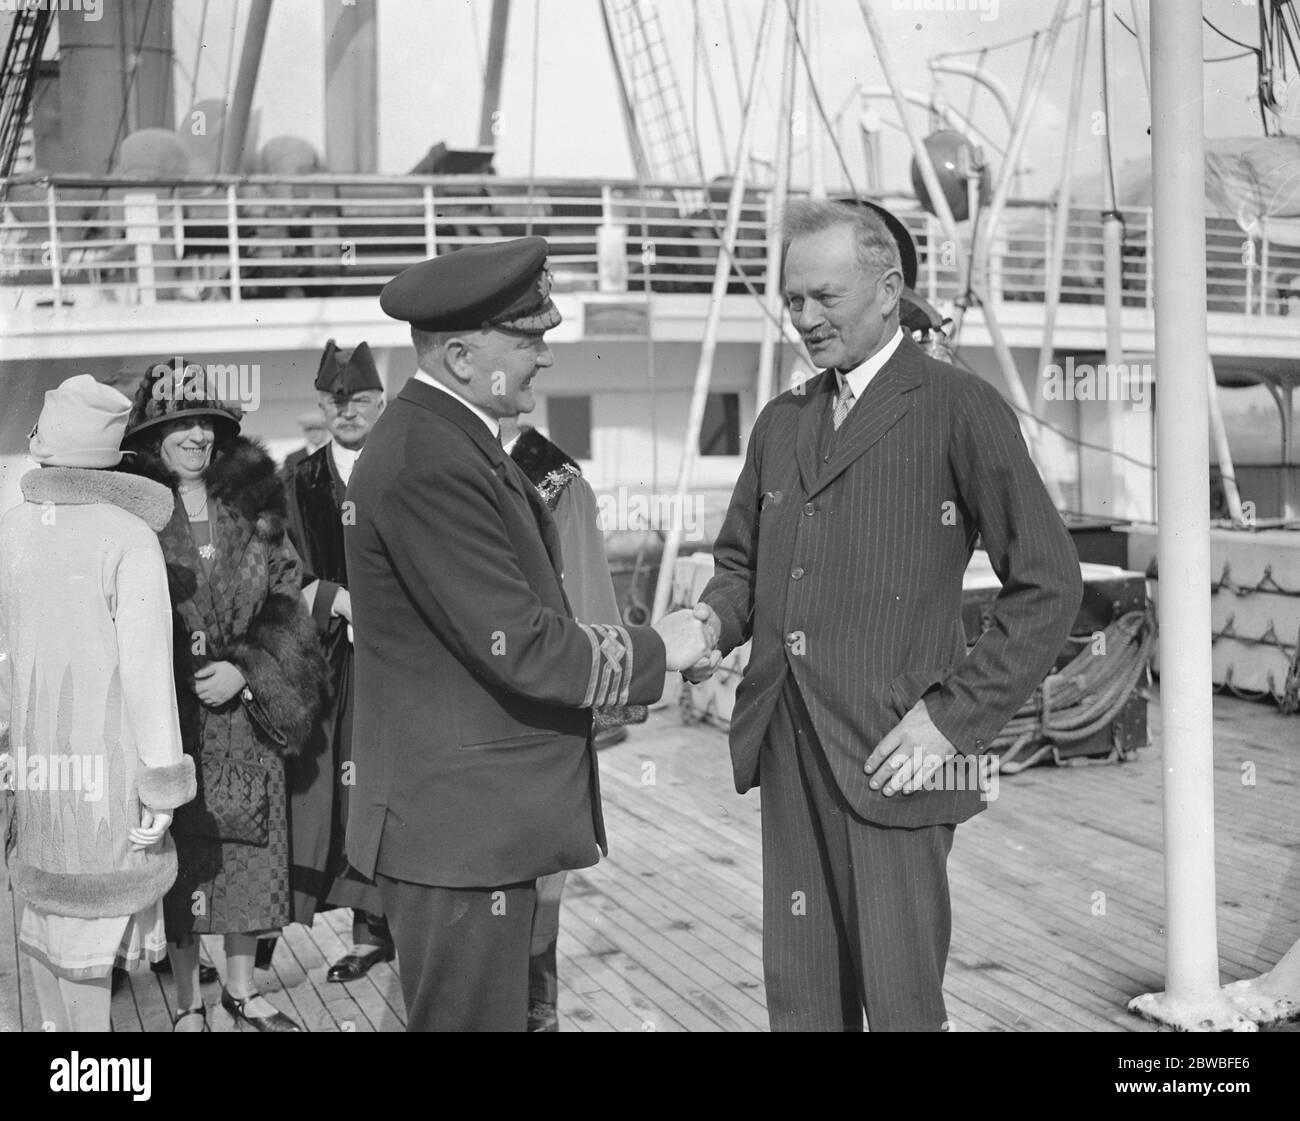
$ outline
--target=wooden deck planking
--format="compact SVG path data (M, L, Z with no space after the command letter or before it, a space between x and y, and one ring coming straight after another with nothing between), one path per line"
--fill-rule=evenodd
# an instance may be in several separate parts
M949 864L955 923L946 989L953 1026L964 1031L1154 1031L1124 1010L1128 997L1163 986L1163 884L1159 750L1149 747L1124 766L1045 767L1001 778L999 797L987 812L959 828ZM686 725L666 709L601 756L602 784L612 855L600 865L571 875L566 891L559 950L561 1028L586 1031L750 1031L766 1029L761 964L761 862L757 795L735 795L723 733L706 725ZM1221 971L1224 982L1264 971L1300 934L1300 722L1264 705L1220 696L1215 701L1217 862ZM270 1000L312 1030L397 1030L403 1021L400 982L392 966L376 966L364 980L345 986L324 981L325 968L351 946L349 913L332 911L283 935L270 972L257 975ZM117 1031L168 1030L171 982L141 967L116 994L112 1010ZM11 919L0 921L0 1031L18 1026ZM219 986L203 991L213 1030L238 1030L217 1004ZM23 963L25 1027L39 1030L29 971ZM220 937L206 942L224 976ZM1094 892L1105 892L1106 914L1093 915ZM1242 763L1254 765L1255 786L1242 784ZM1152 707L1153 734L1158 731L1159 709Z
M693 936L687 920L666 918L626 889L608 893L598 907L605 922L609 924L611 938L635 966L643 958L660 963L657 970L681 992L685 992L719 1026L733 1031L745 1024L757 1026L765 1022L764 1004L754 997L753 990L738 984L734 969L705 943Z

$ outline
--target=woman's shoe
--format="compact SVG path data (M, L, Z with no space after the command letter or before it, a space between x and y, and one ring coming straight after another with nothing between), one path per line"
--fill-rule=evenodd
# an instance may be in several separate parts
M200 1006L180 1011L174 1015L172 1020L173 1026L173 1032L175 1032L180 1021L187 1017L196 1015L200 1017L202 1021L202 1026L199 1031L206 1032L210 1031L206 1014L206 1006L201 1004Z
M240 999L232 996L223 985L221 997L221 1005L237 1022L241 1020L260 1032L299 1032L302 1028L291 1018L278 1010L269 1016L254 1016L244 1013L244 1006L259 994Z

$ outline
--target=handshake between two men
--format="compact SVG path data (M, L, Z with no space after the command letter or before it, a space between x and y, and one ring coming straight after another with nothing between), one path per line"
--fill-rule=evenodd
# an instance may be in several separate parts
M681 672L688 681L696 684L706 679L718 668L722 655L717 647L721 637L721 623L716 613L703 602L690 609L684 608L666 615L653 625L666 645L666 669Z
M934 723L925 700L921 698L871 751L863 766L871 788L891 797L899 793L912 794L924 788L929 779L957 755L956 748ZM666 669L680 672L686 681L697 685L713 675L721 661L722 653L717 647L721 637L721 621L713 609L701 601L691 609L683 608L664 616L654 627L666 644Z

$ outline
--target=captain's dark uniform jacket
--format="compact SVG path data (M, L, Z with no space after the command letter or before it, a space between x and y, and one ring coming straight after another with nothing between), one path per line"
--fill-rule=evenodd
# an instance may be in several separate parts
M837 383L831 370L776 398L757 418L740 478L715 547L716 574L700 596L720 615L724 653L753 636L751 659L736 696L730 735L736 786L742 793L760 783L761 744L788 674L793 674L838 785L850 806L870 823L908 828L964 821L985 806L974 783L888 797L870 789L862 766L881 739L923 695L932 721L961 754L982 752L1041 680L1065 643L1083 593L1076 550L1030 458L1014 414L990 384L928 356L906 335L831 439L829 418ZM962 578L978 536L1003 586L995 605L992 625L967 656L961 613Z
M661 695L665 671L664 643L652 629L575 622L561 582L562 562L554 522L546 504L479 417L442 390L412 379L375 424L346 491L356 523L344 525L356 640L355 785L349 803L347 855L362 874L444 887L501 886L595 863L605 846L594 752L590 742L592 705L650 703Z

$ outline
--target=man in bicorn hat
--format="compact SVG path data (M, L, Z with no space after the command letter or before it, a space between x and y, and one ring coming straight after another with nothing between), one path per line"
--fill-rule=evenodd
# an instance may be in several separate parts
M687 669L710 657L710 635L694 613L677 611L650 628L577 621L564 590L558 533L546 502L500 445L500 419L533 410L533 379L553 363L542 334L561 320L549 293L545 240L534 237L461 250L409 268L380 295L384 312L411 324L418 369L381 417L347 491L356 520L344 530L356 636L355 786L350 797L346 850L353 866L378 882L396 944L409 1030L526 1030L529 953L538 876L594 865L606 847L591 732L594 705L651 703L662 693L665 671Z
M337 983L358 980L377 962L393 960L394 950L377 887L346 864L344 841L348 794L352 783L353 657L351 596L344 550L345 492L355 463L385 405L384 388L368 345L363 341L350 351L340 350L332 339L327 342L315 379L320 414L331 440L285 472L290 533L303 560L303 594L315 622L331 672L333 700L317 732L316 740L289 769L294 920L309 925L316 911L343 906L353 909L353 950L331 965L326 978Z

